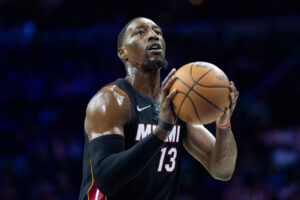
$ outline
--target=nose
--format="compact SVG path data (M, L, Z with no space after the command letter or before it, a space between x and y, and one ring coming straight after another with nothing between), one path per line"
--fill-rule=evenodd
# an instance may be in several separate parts
M159 39L159 38L156 33L152 30L149 31L149 36L148 40L151 41L156 41L154 40L158 41Z

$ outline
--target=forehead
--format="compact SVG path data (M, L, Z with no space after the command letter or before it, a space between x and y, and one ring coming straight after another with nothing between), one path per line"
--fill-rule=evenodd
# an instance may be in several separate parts
M139 18L135 20L128 26L127 31L130 32L134 30L139 27L143 26L148 27L158 27L159 29L159 26L151 20L146 18Z

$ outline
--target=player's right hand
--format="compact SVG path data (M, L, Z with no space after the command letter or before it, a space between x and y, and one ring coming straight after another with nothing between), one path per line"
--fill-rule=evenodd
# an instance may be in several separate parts
M174 124L175 117L171 104L172 104L172 100L177 93L177 91L175 88L173 91L169 91L172 85L177 78L175 74L176 70L174 67L162 83L161 88L161 94L160 107L160 111L159 116L162 121L166 123Z

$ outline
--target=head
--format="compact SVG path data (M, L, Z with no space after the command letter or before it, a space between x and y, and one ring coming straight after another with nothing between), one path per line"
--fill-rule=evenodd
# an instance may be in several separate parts
M165 59L165 42L163 38L161 28L157 25L151 20L143 17L139 17L134 19L127 23L120 33L118 37L118 55L120 59L124 62L125 66L132 66L143 70L150 71L158 71L163 68L167 68L167 62Z

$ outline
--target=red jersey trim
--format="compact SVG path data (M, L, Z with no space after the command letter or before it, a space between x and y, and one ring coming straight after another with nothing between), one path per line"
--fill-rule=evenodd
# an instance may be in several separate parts
M107 196L106 196L96 187L93 176L92 165L91 161L90 159L90 164L92 179L92 183L88 190L87 194L88 200L107 200Z

